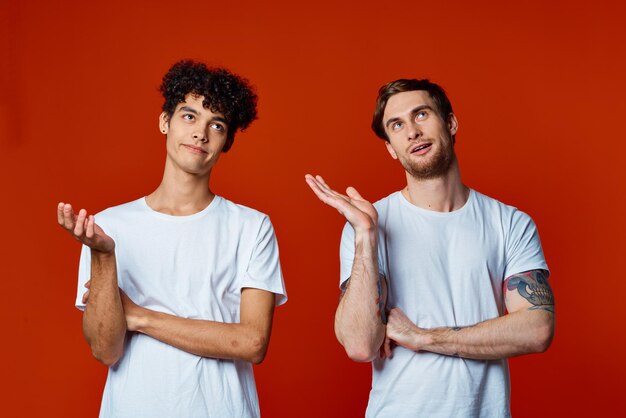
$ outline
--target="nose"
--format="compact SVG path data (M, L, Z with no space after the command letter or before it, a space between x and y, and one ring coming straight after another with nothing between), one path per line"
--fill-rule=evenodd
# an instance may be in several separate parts
M206 135L203 131L197 131L199 132L194 132L192 136L195 141L199 141L203 143L209 142L208 141L208 139Z
M421 131L419 127L416 123L412 123L408 125L407 130L408 139L411 140L416 139L421 135Z

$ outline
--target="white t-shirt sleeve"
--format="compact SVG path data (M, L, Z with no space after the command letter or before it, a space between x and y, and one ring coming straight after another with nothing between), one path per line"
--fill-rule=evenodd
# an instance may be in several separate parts
M250 261L240 288L254 288L271 292L276 295L276 305L280 305L288 301L279 260L279 254L277 242L272 224L268 217L264 216L261 223L252 252Z
M540 269L548 271L547 264L545 260L538 233L535 224L529 216L523 212L515 210L512 216L510 229L506 245L506 265L504 278L508 278L512 275L527 271Z
M348 223L346 222L342 232L340 247L340 287L342 290L351 275L354 260L355 242L355 235L353 227Z
M87 290L84 286L90 277L91 259L91 252L89 247L83 245L81 251L78 274L77 292L76 297L75 305L79 310L84 311L85 305L82 301L82 297Z

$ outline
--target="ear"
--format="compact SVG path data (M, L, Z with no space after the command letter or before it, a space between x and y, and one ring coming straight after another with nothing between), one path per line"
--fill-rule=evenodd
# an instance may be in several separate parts
M169 130L169 118L166 112L162 112L159 117L159 129L163 134L167 134Z
M457 133L458 129L458 121L454 113L450 113L450 114L447 121L447 125L451 136L453 136Z
M398 159L398 157L395 151L392 147L390 143L390 141L385 141L385 143L387 150L393 159Z

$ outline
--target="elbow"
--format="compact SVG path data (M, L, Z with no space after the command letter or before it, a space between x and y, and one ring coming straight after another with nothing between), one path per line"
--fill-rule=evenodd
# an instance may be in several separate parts
M378 351L369 345L365 343L353 343L345 341L339 340L343 346L347 355L352 361L359 362L369 362L373 361L378 353Z
M246 357L248 361L256 365L261 364L264 360L266 356L269 343L269 341L267 338L260 336L254 336L249 342L248 352Z
M552 315L550 318L537 327L534 333L532 343L531 352L538 353L542 353L546 351L550 346L552 342L554 335L554 319Z
M342 333L340 328L336 326L335 331L336 338L343 347L347 355L352 361L364 363L373 361L379 353L379 348L380 344L377 346L369 340L357 337L353 335L346 336Z
M108 367L115 365L120 359L124 353L124 349L123 344L120 343L118 346L109 346L100 342L96 340L91 339L86 335L87 342L90 347L93 357L101 363Z
M359 349L345 348L346 353L351 360L357 362L372 362L375 358L377 353L371 350L363 349Z
M535 338L534 347L534 352L538 353L542 353L546 351L551 344L554 334L553 327L542 327L542 329L538 330Z
M99 350L92 347L92 353L93 357L101 363L108 367L111 367L117 363L121 357L123 353L117 353L107 352L104 350Z

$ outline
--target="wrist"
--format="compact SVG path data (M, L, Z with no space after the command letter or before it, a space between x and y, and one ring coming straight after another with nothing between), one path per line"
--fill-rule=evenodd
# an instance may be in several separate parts
M358 246L365 246L375 248L377 245L378 236L377 232L377 228L374 224L374 226L355 229L355 244Z
M152 321L156 313L148 309L137 306L135 311L133 315L133 330L144 334L148 331L150 327L153 322Z
M416 326L413 330L413 351L430 351L428 348L433 346L435 342L436 336L433 330L425 329L421 329Z
M115 249L113 248L109 251L103 251L92 248L90 248L91 255L92 259L107 260L113 258L115 258Z

